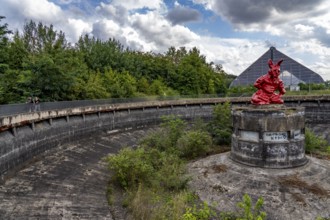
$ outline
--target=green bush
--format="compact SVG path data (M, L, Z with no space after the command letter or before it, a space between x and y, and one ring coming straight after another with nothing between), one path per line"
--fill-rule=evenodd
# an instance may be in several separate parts
M123 148L118 154L107 157L108 166L110 170L114 171L114 177L123 187L134 186L138 183L144 182L145 183L150 184L154 176L155 169L150 162L149 154L147 154L143 148L139 148L135 150L128 148Z
M160 130L157 131L151 134L145 138L141 141L140 140L140 145L141 145L146 148L155 148L161 151L166 151L170 153L177 153L177 150L176 145L178 140L184 132L186 128L186 124L183 120L172 115L168 116L162 117L163 122L160 127Z
M324 153L329 154L329 152L328 152L330 147L327 141L321 137L320 137L316 135L308 128L306 128L305 131L305 149L307 153Z
M166 190L177 191L186 188L187 183L189 179L185 175L186 168L183 160L179 158L176 154L167 154L163 153L161 158L159 158L161 166L159 168L157 172L157 178L155 182L155 183L159 184L155 187L161 187Z
M197 157L200 156L206 155L206 153L210 150L212 143L212 139L210 135L206 132L200 131L189 131L187 132L181 136L177 143L177 146L179 150L180 154L180 156L188 159L192 159Z
M134 219L139 220L173 220L177 220L181 219L189 205L191 193L187 192L184 190L175 194L172 193L156 191L140 184L138 188L135 192L129 192L128 203L128 207Z
M258 198L258 199L255 205L253 206L251 199L251 198L248 194L244 194L244 195L241 202L237 203L238 208L242 209L240 211L236 213L230 212L225 212L221 213L221 219L226 220L262 220L266 219L267 214L265 212L261 211L263 204L263 199L262 197Z
M167 147L175 147L178 140L183 133L186 127L186 123L183 120L172 115L163 117L162 118L164 122L161 124L161 128L162 126L164 132L163 135L164 135L168 138L169 142L169 146Z
M254 207L252 205L254 204L252 204L250 196L247 194L246 193L243 197L243 201L240 202L236 205L243 210L243 213L241 218L238 219L247 220L261 220L266 219L266 213L262 211L261 210L263 203L263 198L261 197L258 199Z
M163 123L160 129L144 139L137 149L125 148L115 155L109 156L107 160L109 168L113 173L114 178L125 190L124 201L123 205L129 209L131 214L134 219L149 220L157 219L162 220L192 220L215 219L217 215L212 207L205 203L201 203L196 196L185 189L189 178L186 174L186 163L185 159L189 159L204 155L209 149L212 144L212 137L200 127L190 126L191 130L187 130L186 124L180 119L171 116L165 118ZM244 211L239 217L234 213L226 213L225 219L245 219L244 216L248 216L261 217L253 219L262 220L264 215L260 210L263 201L259 199L256 205L252 207L250 198L245 196L244 199L239 205ZM107 196L110 204L113 202L112 188L108 188Z
M206 202L204 202L202 207L199 207L199 208L195 205L192 207L188 207L186 210L186 211L182 217L182 220L207 220L213 217L216 217L217 215Z
M232 120L230 104L229 102L224 102L226 103L216 105L214 108L213 115L213 119L210 123L209 125L209 129L208 129L213 138L215 143L218 144L228 144L231 142L232 126Z

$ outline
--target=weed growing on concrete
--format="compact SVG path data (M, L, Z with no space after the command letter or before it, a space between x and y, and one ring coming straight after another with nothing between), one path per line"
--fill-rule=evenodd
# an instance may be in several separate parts
M125 193L123 204L130 212L134 219L152 220L155 219L178 220L217 219L217 213L213 211L213 207L200 201L199 198L187 190L187 183L189 179L185 169L187 160L193 159L207 154L212 147L212 139L210 135L202 129L192 126L188 127L185 122L180 119L171 116L164 119L160 129L142 140L136 148L124 148L118 153L107 158L108 165L113 174L113 183L118 184L124 189ZM214 167L214 172L226 172L227 167ZM246 197L241 207L250 206ZM253 211L258 209L263 203L258 202ZM108 194L111 195L110 189Z
M246 193L243 197L241 202L237 203L238 208L240 208L241 212L235 213L229 212L221 213L221 219L226 220L262 220L266 219L267 215L264 211L260 211L262 210L263 203L263 199L262 197L258 198L258 199L254 206L251 200L251 197L247 194Z
M328 142L323 138L314 134L309 128L306 128L305 131L305 147L306 153L322 155L330 155L330 147Z

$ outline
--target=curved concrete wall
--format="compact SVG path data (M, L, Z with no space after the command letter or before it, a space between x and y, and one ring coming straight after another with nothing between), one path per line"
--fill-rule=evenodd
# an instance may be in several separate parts
M177 115L185 120L190 120L198 117L206 119L210 118L212 114L214 103L206 103L202 104L193 102L158 102L156 103L138 103L122 104L107 106L99 106L69 109L58 111L52 111L24 114L2 118L0 123L2 130L0 134L0 173L2 178L16 167L40 153L69 141L74 141L84 136L92 134L101 130L107 130L111 131L132 129L152 125L160 124L163 115Z
M199 117L205 119L211 119L214 105L228 101L236 105L245 105L249 103L249 98L215 98L213 99L195 99L187 100L126 103L85 107L56 110L44 111L36 113L29 113L0 117L0 171L1 179L10 172L35 156L40 153L69 141L73 141L102 130L124 130L159 124L163 115L177 115L186 120L190 120ZM306 107L306 122L315 127L321 124L330 124L330 97L319 96L321 97L286 97L285 101L287 105L300 105Z

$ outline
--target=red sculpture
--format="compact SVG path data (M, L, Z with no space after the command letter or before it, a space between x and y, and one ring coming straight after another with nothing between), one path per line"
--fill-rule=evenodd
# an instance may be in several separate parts
M283 104L284 102L281 97L286 92L284 86L283 81L279 78L280 72L280 65L283 61L283 59L279 60L275 66L270 58L268 64L270 69L269 69L268 73L258 78L254 84L254 85L258 90L258 91L254 93L251 99L251 103L256 105L277 104ZM275 91L277 91L278 90L277 94Z

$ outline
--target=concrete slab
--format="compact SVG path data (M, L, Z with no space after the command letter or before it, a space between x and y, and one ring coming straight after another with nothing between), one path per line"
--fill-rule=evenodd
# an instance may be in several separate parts
M130 146L147 133L147 130L134 130L124 133L110 133L102 132L98 134L71 144L65 144L57 148L44 153L35 158L33 162L28 164L14 176L6 180L6 182L0 185L0 219L98 219L124 219L124 214L119 210L113 210L109 207L106 196L107 186L110 176L105 163L102 158L110 154L118 153L116 152L124 146Z
M196 192L202 200L212 204L220 211L238 211L236 204L240 201L245 193L250 195L255 204L259 196L264 198L264 209L268 214L268 219L276 219L281 220L286 219L299 220L308 220L315 219L319 216L330 218L330 161L308 157L309 161L306 165L297 168L283 169L270 169L246 166L232 161L229 157L229 153L225 153L207 157L189 164L189 174L193 177L189 184L190 188Z

